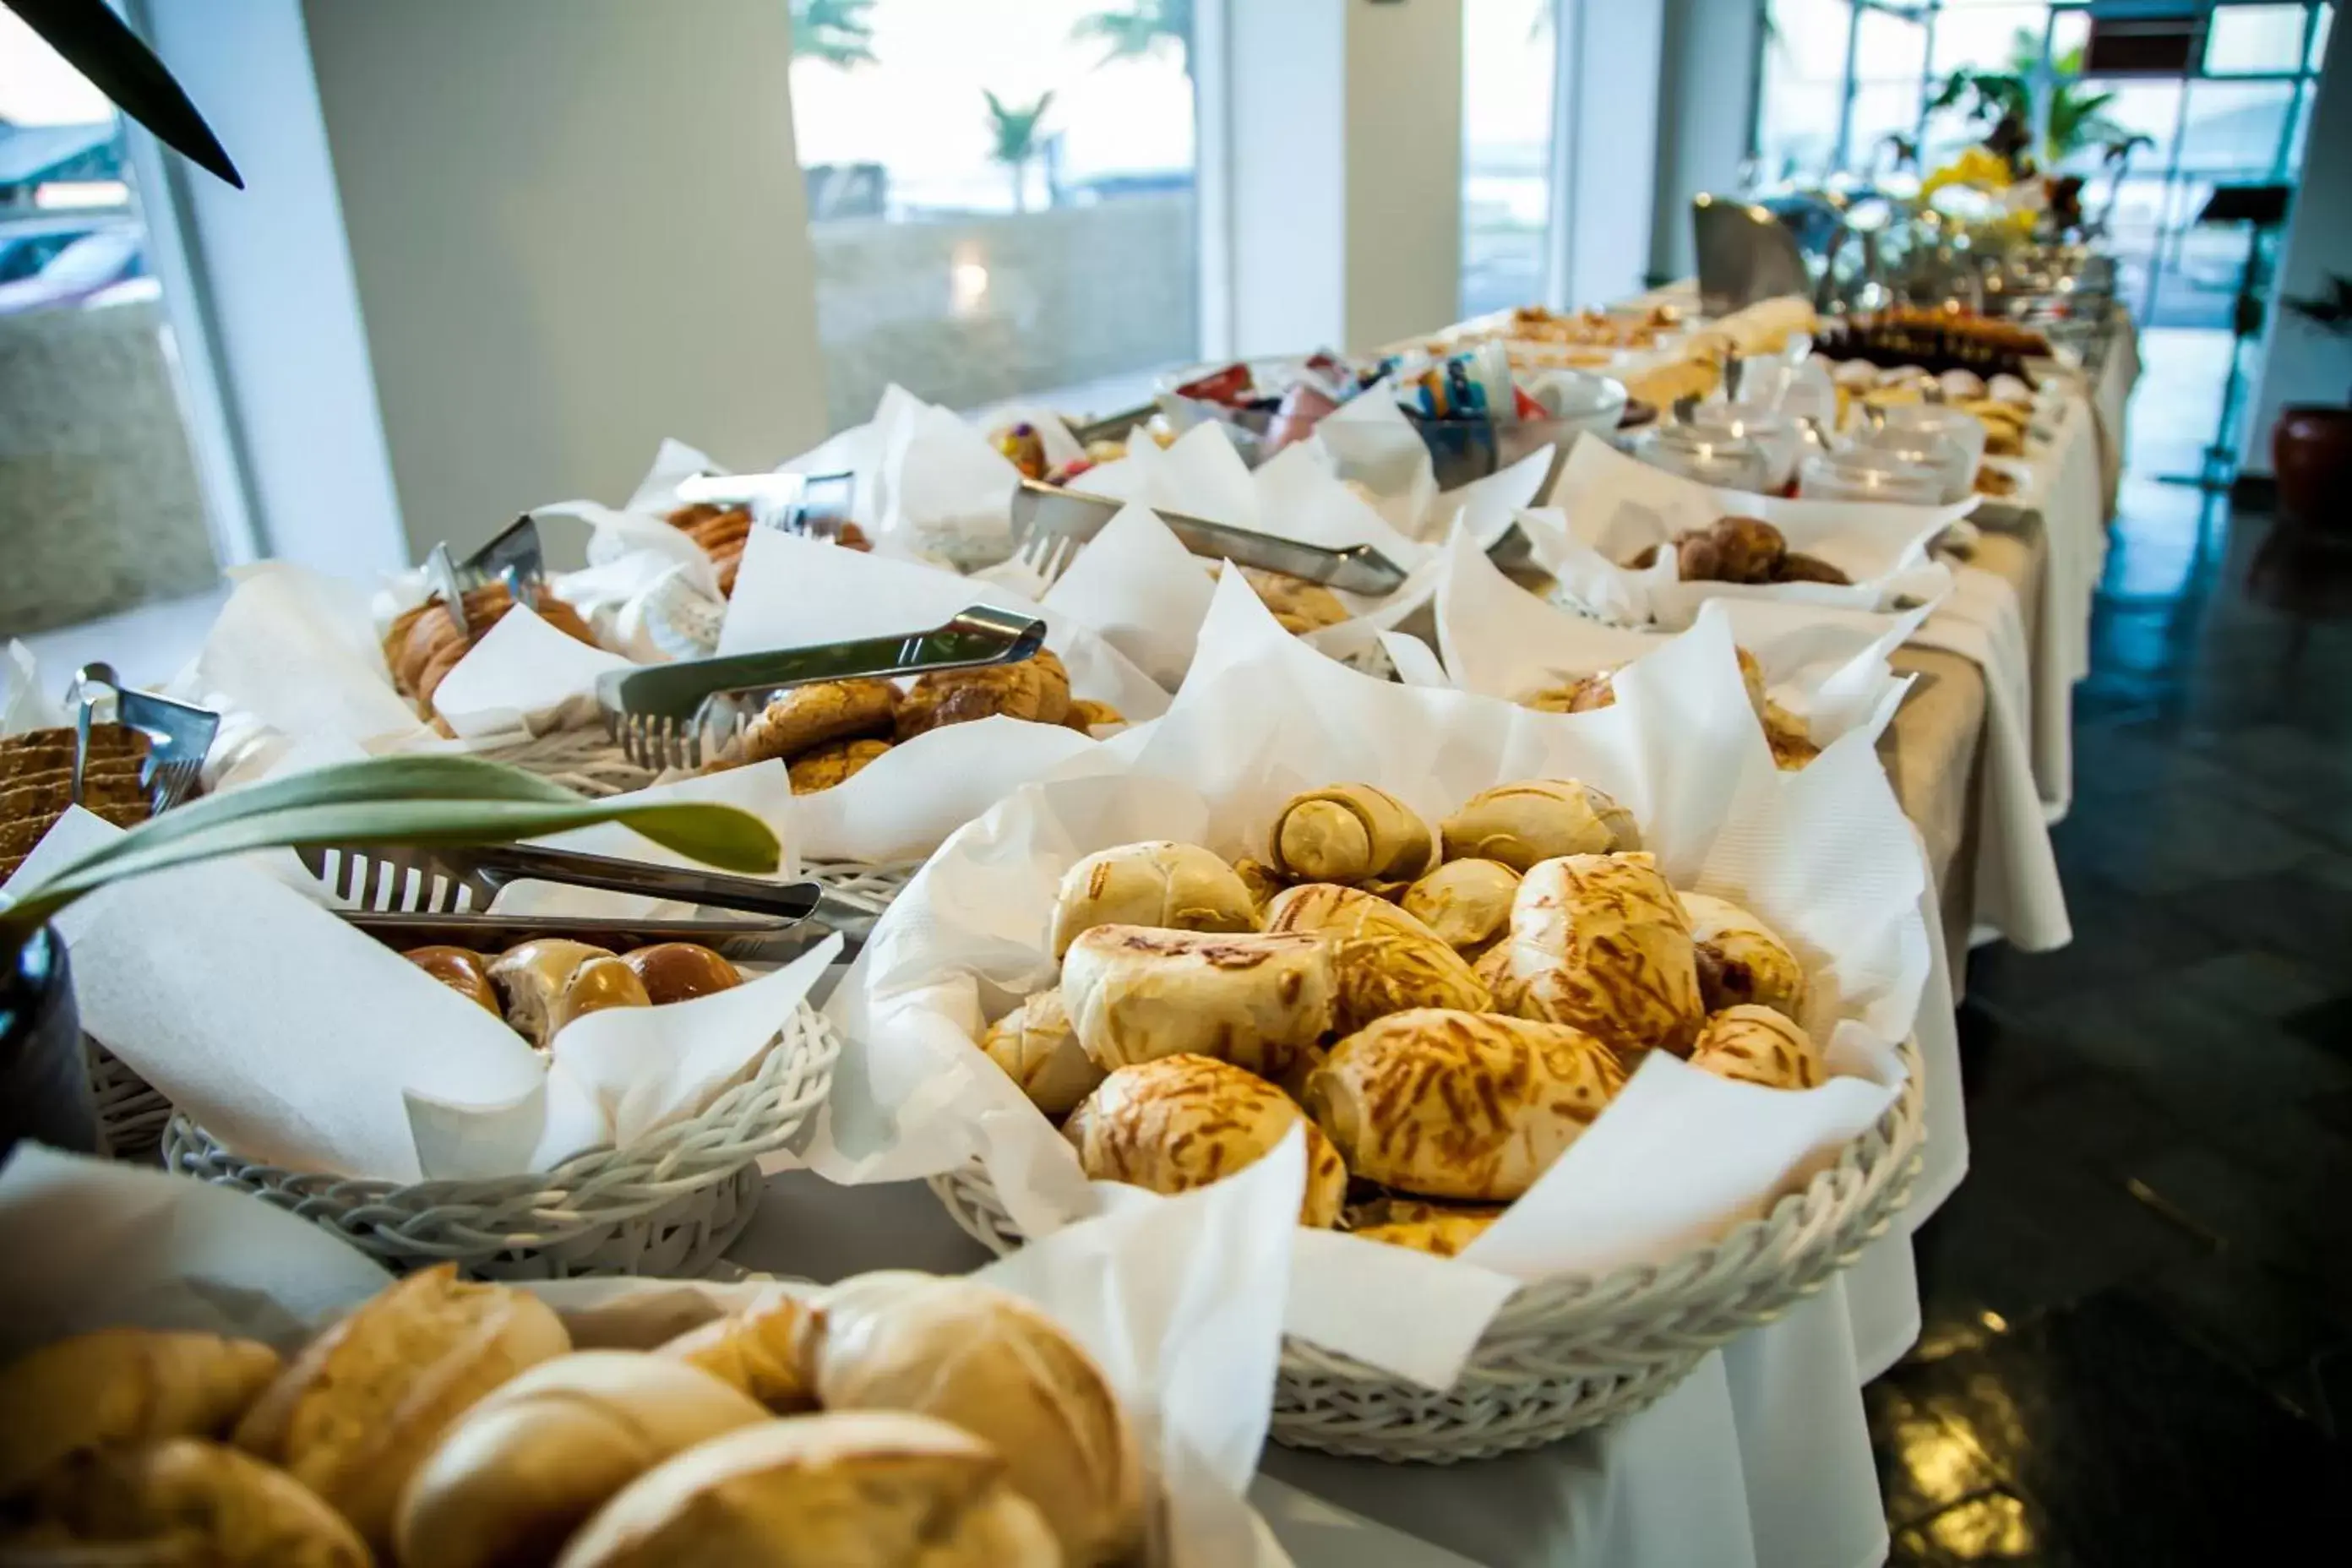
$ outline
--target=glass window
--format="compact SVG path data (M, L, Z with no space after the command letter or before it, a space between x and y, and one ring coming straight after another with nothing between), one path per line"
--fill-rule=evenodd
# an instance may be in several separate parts
M1844 0L1771 0L1765 39L1758 145L1759 175L1768 184L1822 177L1832 171L1842 105L1850 8Z
M2184 171L2200 171L2223 179L2267 179L2286 141L2295 89L2291 82L2240 82L2200 80L2190 83L2179 148L2179 162Z
M1464 0L1464 28L1462 247L1459 305L1465 317L1541 300L1545 289L1547 226L1549 215L1554 75L1557 58L1554 0Z
M791 73L796 141L809 194L820 334L835 427L868 418L885 385L893 381L930 400L966 409L1030 392L1063 394L1074 408L1106 408L1141 396L1154 371L1198 357L1199 323L1192 0L792 0L796 49Z
M2334 9L2331 4L2321 4L2316 6L2311 34L2310 44L2305 65L2305 71L2316 74L2324 68Z
M2303 58L2307 8L2300 3L2227 5L2215 8L2209 20L2203 66L2206 73L2219 75L2294 71Z
M1935 16L1930 69L1939 79L1957 68L2006 69L2029 68L2039 59L2049 6L2042 5L1990 5L1958 8L1948 4Z

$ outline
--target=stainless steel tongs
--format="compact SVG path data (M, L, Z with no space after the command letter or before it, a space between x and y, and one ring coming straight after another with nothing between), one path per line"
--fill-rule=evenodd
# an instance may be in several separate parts
M935 628L895 636L688 661L607 673L598 679L596 693L608 729L631 760L648 767L699 766L704 759L706 732L717 734L720 745L739 733L751 710L743 700L797 685L864 677L885 677L1015 662L1034 656L1044 645L1045 623L993 606L973 605Z
M436 544L427 555L425 569L428 588L440 599L463 635L470 638L475 633L467 617L463 596L467 589L503 583L517 605L533 603L532 591L543 581L545 574L542 547L535 520L527 513L462 562L456 561L446 541Z
M446 914L419 911L339 910L344 922L397 951L446 943L488 953L542 938L567 939L617 952L668 942L691 942L739 963L781 964L791 961L840 928L817 922L783 920L616 920L596 917ZM854 956L860 944L860 934L847 931L842 957Z
M399 846L304 847L297 852L307 868L340 896L375 912L483 913L500 889L515 881L534 880L654 898L798 921L816 913L825 896L814 882L781 883L695 868L667 866L574 851L520 846Z
M694 474L678 482L677 499L686 503L745 507L758 525L823 538L836 538L851 517L856 490L855 474L845 472L814 475L772 472L748 474Z
M1155 508L1153 512L1192 553L1212 559L1228 559L1240 565L1276 572L1367 595L1383 595L1400 587L1406 580L1406 570L1367 544L1335 551ZM1038 532L1085 542L1092 540L1127 503L1117 500L1024 479L1011 502L1012 532L1016 548Z
M219 728L219 714L192 705L127 688L109 663L94 662L76 671L76 743L68 798L77 805L82 803L93 722L104 697L112 698L113 721L144 734L151 744L140 773L152 812L159 814L184 802L200 785L202 765Z

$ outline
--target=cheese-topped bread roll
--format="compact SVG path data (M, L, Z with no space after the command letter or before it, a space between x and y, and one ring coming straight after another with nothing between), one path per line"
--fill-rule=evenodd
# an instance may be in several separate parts
M816 1402L811 1365L816 1319L814 1306L800 1292L775 1285L767 1289L749 1305L692 1328L660 1345L657 1354L682 1360L741 1392L771 1412L788 1415L813 1407Z
M1516 1011L1527 1017L1575 1026L1599 1037L1631 1062L1652 1047L1686 1057L1704 1016L1694 942L1681 904L1649 854L1577 855L1538 863L1524 876L1513 911L1507 963Z
M1079 935L1064 958L1061 993L1084 1052L1104 1071L1185 1052L1213 1056L1262 1075L1279 1076L1297 1054L1318 1044L1332 1026L1335 991L1331 953L1319 937L1296 933L1193 933L1115 925L1096 927Z
M1337 1029L1349 1034L1380 1016L1417 1007L1447 1007L1481 1012L1493 1005L1490 994L1463 957L1412 914L1367 891L1327 883L1308 883L1285 890L1266 907L1268 931L1313 932L1330 945L1338 995Z
M1585 1130L1626 1081L1623 1069L1606 1045L1577 1028L1488 1014L1428 1009L1391 1015L1341 1041L1307 1083L1306 1106L1354 1174L1417 1194L1488 1202L1516 1200Z
M1500 1205L1457 1205L1391 1197L1349 1212L1351 1236L1449 1258L1458 1255L1496 1221L1506 1210Z
M167 1332L118 1327L58 1341L16 1360L0 1374L0 1495L6 1495L68 1454L104 1446L225 1434L281 1369L278 1353L261 1342L198 1332Z
M1704 1003L1710 1012L1751 1003L1775 1008L1793 1019L1801 1019L1810 987L1802 964L1790 948L1754 915L1725 900L1697 893L1678 894L1697 949L1698 973Z
M1401 906L1465 956L1475 958L1507 933L1510 911L1520 879L1517 871L1496 860L1475 858L1449 860L1413 883L1402 894Z
M93 1450L58 1463L13 1497L0 1521L0 1560L16 1568L371 1568L371 1554L351 1525L322 1500L284 1472L221 1444L176 1436L160 1442Z
M1104 1070L1094 1064L1079 1043L1058 987L1031 994L1011 1013L988 1026L981 1048L1047 1115L1065 1114L1103 1080Z
M1805 1030L1782 1013L1769 1006L1750 1004L1732 1006L1711 1016L1701 1029L1690 1064L1723 1077L1774 1089L1799 1089L1815 1088L1828 1076L1821 1054Z
M1609 853L1640 848L1639 830L1631 814L1602 791L1579 781L1534 779L1496 786L1473 796L1443 823L1444 852L1447 860L1478 858L1495 860L1520 873L1539 861L1563 856Z
M1281 808L1273 826L1269 859L1275 871L1290 879L1352 884L1373 881L1410 880L1423 874L1434 861L1434 835L1427 823L1405 803L1374 785L1358 784L1332 785L1295 795Z
M1082 858L1064 875L1058 890L1053 925L1053 951L1058 958L1082 931L1096 926L1114 924L1219 932L1249 931L1258 929L1257 909L1246 884L1230 865L1206 847L1168 841L1147 841L1104 849Z
M1276 1146L1290 1128L1304 1120L1298 1106L1272 1084L1220 1060L1183 1054L1114 1071L1072 1114L1063 1129L1089 1178L1121 1182L1170 1194L1209 1184L1254 1163ZM1349 1174L1331 1142L1311 1123L1307 1127L1308 1174L1300 1223L1320 1228L1336 1223Z

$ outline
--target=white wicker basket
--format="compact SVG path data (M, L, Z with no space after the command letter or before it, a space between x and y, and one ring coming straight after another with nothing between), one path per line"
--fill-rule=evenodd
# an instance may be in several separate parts
M557 1279L585 1275L696 1275L711 1265L747 1224L762 1187L757 1158L791 1140L828 1095L840 1043L829 1021L803 1005L751 1073L695 1118L660 1129L626 1148L583 1152L550 1171L488 1180L401 1184L296 1172L249 1161L230 1151L184 1115L172 1114L163 1137L168 1169L247 1193L319 1224L397 1270L455 1260L467 1274L499 1279Z
M161 1138L173 1112L168 1099L98 1041L85 1034L82 1042L99 1130L100 1152L117 1160L150 1163L159 1160Z
M1885 1230L1909 1196L1924 1142L1920 1062L1908 1042L1903 1051L1911 1076L1895 1107L1801 1190L1785 1196L1770 1212L1664 1266L1627 1267L1596 1278L1566 1278L1521 1288L1496 1314L1454 1387L1436 1393L1295 1339L1285 1340L1271 1434L1285 1445L1397 1462L1450 1463L1546 1444L1644 1408L1673 1388L1712 1349L1780 1315L1823 1286ZM976 1166L931 1179L931 1186L958 1225L986 1247L1007 1253L1022 1241L983 1171Z
M480 753L484 758L515 766L565 786L584 796L595 799L642 789L654 783L657 773L627 759L619 743L599 725L571 728L488 749Z
M905 888L923 862L918 859L882 863L845 860L811 859L801 862L800 876L823 887L830 895L856 909L878 917Z

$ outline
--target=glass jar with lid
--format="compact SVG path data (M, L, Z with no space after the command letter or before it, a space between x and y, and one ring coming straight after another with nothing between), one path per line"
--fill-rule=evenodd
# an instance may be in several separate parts
M1644 431L1634 444L1634 456L1652 466L1711 487L1748 491L1764 490L1770 473L1770 463L1762 447L1751 437L1701 425L1663 421Z
M1801 467L1798 494L1803 500L1884 502L1915 505L1934 505L1940 499L1943 476L1937 469L1910 460L1896 453L1857 446L1836 451L1823 450L1808 457Z

